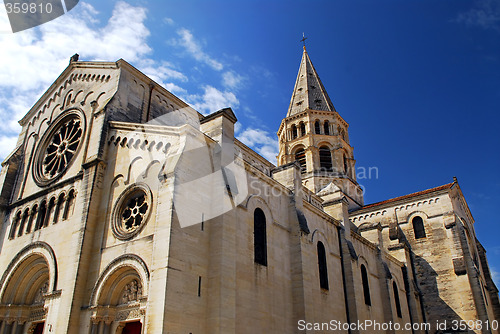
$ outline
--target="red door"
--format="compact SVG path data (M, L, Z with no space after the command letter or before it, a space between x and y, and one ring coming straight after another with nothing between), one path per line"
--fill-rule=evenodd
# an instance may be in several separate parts
M33 332L33 334L43 334L44 324L44 322L40 323L38 323L35 328Z
M141 322L137 321L138 322L132 322L126 323L126 324L122 331L122 334L141 334L142 325Z

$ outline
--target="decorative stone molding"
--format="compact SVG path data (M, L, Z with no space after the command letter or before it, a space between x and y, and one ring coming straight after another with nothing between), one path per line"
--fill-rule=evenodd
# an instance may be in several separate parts
M134 309L129 309L121 311L118 312L115 318L116 321L123 321L135 319L139 319L145 315L145 309L139 308L132 308Z
M47 311L47 309L41 305L39 306L33 306L29 317L28 321L33 322L37 321L41 321L45 319Z
M142 286L140 282L135 279L126 285L126 286L123 292L122 291L121 303L124 304L137 301L141 299L142 295Z
M133 149L137 149L151 151L155 151L166 154L170 150L171 144L167 142L151 140L146 139L142 138L137 138L137 135L132 133L128 136L123 134L121 135L117 133L116 136L114 135L111 136L108 141L108 145L120 146L124 148Z
M92 292L89 305L94 308L98 307L98 300L105 287L105 285L108 280L117 270L128 268L132 269L139 275L142 292L141 300L147 299L148 293L148 285L150 274L145 262L138 256L134 254L126 254L117 258L107 265L98 280Z
M10 280L12 276L25 259L34 254L38 254L42 256L47 263L49 271L49 284L48 293L55 293L57 284L57 264L55 254L51 247L46 242L35 242L23 248L14 258L10 263L4 273L0 281L0 301L3 300L6 288L9 284Z

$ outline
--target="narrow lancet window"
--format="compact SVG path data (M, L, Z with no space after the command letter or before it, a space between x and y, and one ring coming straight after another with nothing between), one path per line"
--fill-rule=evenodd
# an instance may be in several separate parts
M349 170L348 159L346 155L343 156L344 167L344 171L346 175L349 175Z
M9 238L12 239L16 236L16 232L18 225L21 221L21 212L18 212L15 216L12 221L11 229L9 234Z
M368 276L366 268L362 263L361 268L362 283L363 287L364 299L366 305L371 305L370 289L369 287Z
M317 121L315 121L315 134L320 134L320 123L317 119Z
M306 134L306 128L304 123L302 121L299 126L300 126L300 130L301 136L305 136Z
M425 230L422 218L419 216L417 216L412 219L412 223L415 237L415 239L425 238L426 236Z
M396 309L397 315L400 318L402 318L402 314L400 302L398 288L396 283L394 281L393 283L393 290L395 302Z
M19 227L18 234L18 236L22 236L24 232L25 225L29 218L29 210L27 207L27 210L26 208L22 217L21 223Z
M327 266L326 255L325 247L321 241L320 240L317 244L318 266L319 271L320 287L327 290L329 289L328 276Z
M256 208L254 212L254 258L255 262L262 265L267 266L267 245L266 224L266 220L264 212L260 208Z
M39 212L38 213L36 222L34 230L38 230L43 227L43 224L45 220L47 211L47 206L46 201L43 201L40 206Z
M330 122L326 121L324 123L324 133L325 135L329 135L330 134L329 123Z

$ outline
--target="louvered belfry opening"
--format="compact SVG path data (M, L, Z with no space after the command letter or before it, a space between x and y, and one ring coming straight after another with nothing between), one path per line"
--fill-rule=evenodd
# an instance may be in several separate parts
M302 173L305 173L307 169L306 163L306 159L305 150L302 148L301 148L297 150L295 154L295 160L299 163L301 170Z
M330 150L327 146L323 146L319 148L320 164L321 171L327 172L331 172L332 170L332 159Z

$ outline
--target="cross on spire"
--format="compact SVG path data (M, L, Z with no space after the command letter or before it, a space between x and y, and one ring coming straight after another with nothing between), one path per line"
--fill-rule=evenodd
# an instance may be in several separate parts
M301 42L303 42L303 47L305 51L306 48L305 42L307 38L308 37L305 37L304 31L303 33L303 39L302 37Z

